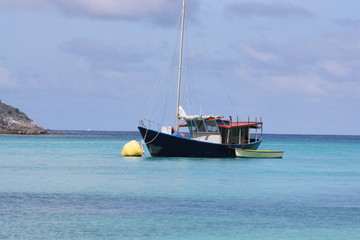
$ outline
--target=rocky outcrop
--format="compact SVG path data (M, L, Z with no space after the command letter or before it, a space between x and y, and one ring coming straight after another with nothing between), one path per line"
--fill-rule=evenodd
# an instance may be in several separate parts
M28 117L25 113L21 112L18 108L15 108L0 101L0 134L46 134L47 131Z

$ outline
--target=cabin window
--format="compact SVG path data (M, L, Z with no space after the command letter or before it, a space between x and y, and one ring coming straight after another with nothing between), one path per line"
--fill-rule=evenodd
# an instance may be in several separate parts
M205 120L206 127L208 132L219 132L218 125L217 127L216 121L212 120Z
M196 124L199 132L206 132L205 125L203 120L198 120L197 122L196 120Z
M188 123L187 124L190 132L198 132L198 130L195 124L195 121L194 120L190 120L186 122Z
M248 141L249 139L249 127L242 127L241 130L241 139L244 141Z

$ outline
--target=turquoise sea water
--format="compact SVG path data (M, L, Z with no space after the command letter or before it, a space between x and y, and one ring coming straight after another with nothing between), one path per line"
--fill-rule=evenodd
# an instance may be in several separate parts
M337 239L360 239L360 136L269 135L265 135L260 149L285 150L284 159L207 159L185 158L125 158L119 155L123 145L131 139L140 140L139 134L132 132L69 132L64 135L30 136L0 135L0 239L207 239L293 239Z

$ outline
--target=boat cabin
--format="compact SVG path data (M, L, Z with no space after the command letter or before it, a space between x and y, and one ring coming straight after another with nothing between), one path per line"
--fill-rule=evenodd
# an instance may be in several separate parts
M262 122L255 121L253 122L248 121L246 122L232 122L231 117L230 120L225 120L219 116L216 117L212 116L187 116L182 119L186 121L186 124L179 126L182 127L188 127L191 139L210 142L214 143L229 144L244 144L253 142L257 141L261 139L262 133Z

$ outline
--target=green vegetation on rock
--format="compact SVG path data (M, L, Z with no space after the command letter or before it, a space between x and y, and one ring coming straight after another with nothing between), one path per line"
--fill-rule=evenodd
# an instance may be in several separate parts
M45 129L38 125L25 114L18 109L11 106L0 101L0 134L42 134L47 133Z

